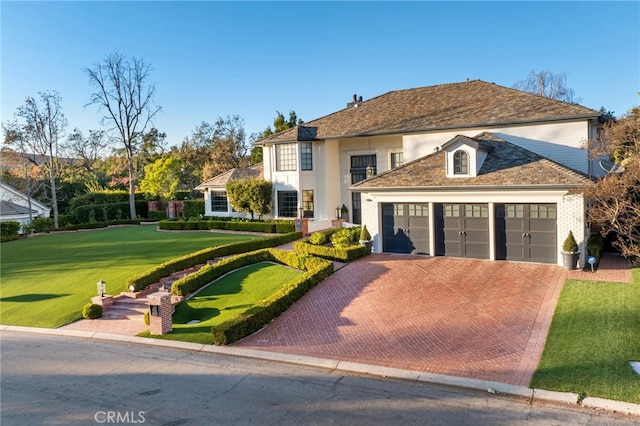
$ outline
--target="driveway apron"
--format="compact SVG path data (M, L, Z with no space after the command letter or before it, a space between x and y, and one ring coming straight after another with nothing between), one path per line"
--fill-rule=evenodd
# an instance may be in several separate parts
M259 332L233 345L239 347L365 363L382 366L528 386L541 354L556 303L567 273L556 265L417 256L375 254L346 265L316 287L282 315Z

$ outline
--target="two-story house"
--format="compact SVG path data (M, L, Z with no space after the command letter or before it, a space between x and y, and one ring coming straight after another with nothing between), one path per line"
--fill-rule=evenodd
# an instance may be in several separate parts
M374 238L374 251L560 263L561 243L571 229L583 248L588 232L581 188L591 183L590 177L598 173L588 155L587 142L597 136L600 113L591 109L534 95L482 81L465 82L394 91L364 101L355 97L344 109L256 142L263 150L263 176L274 183L273 217L307 217L318 224L327 223L337 215L337 209L343 205L349 209L349 222L366 225Z

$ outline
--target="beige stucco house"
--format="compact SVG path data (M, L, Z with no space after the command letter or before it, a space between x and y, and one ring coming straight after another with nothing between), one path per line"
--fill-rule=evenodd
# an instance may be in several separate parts
M598 172L588 155L587 142L598 135L600 113L595 110L538 96L478 80L394 91L363 101L356 97L341 110L256 142L263 150L262 176L274 184L273 217L309 217L315 228L327 227L343 204L349 209L349 222L366 225L374 238L374 251L529 261L561 264L561 245L569 230L573 231L583 251L588 232L581 190Z

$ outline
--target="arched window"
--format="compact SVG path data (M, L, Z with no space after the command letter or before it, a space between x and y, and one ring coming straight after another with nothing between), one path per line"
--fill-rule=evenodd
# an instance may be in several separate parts
M459 150L454 153L453 161L454 165L454 174L469 174L468 159L468 155L466 151Z

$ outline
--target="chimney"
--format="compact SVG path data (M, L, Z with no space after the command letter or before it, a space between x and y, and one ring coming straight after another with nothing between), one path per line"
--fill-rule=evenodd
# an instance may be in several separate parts
M347 107L357 107L361 102L362 104L363 100L362 96L359 96L358 98L357 94L353 94L353 100L354 101L347 103Z

